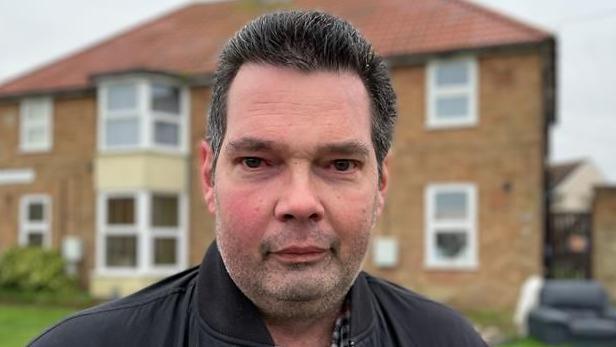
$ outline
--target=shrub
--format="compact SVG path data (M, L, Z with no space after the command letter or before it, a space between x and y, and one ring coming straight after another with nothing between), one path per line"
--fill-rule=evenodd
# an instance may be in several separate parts
M67 276L64 271L65 263L59 252L55 251L32 247L18 247L9 249L0 256L0 289L11 290L35 292L57 292L74 290L76 285L74 280Z

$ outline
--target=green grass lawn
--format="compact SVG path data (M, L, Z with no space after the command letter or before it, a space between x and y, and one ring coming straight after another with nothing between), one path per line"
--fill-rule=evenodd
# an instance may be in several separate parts
M75 311L75 309L69 308L53 307L26 305L0 304L0 346L5 347L22 347L41 332L47 327L69 314Z

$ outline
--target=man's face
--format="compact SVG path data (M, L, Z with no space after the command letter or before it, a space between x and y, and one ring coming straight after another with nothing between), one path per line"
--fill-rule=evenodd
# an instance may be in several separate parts
M261 309L276 314L292 303L305 302L319 303L316 307L335 303L342 298L358 273L367 250L370 232L382 208L388 169L384 167L380 186L374 148L371 139L370 102L364 86L359 77L349 72L303 72L266 65L246 64L238 72L229 91L227 103L227 129L216 166L215 182L211 181L211 166L213 155L207 143L202 146L204 194L209 210L216 214L216 235L219 249L228 272L240 289Z

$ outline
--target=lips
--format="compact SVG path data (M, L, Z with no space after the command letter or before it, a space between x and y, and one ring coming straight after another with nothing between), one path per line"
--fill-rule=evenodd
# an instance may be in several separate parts
M319 260L325 257L328 253L328 249L315 246L289 246L273 252L270 254L282 262L289 263L297 263L314 262Z

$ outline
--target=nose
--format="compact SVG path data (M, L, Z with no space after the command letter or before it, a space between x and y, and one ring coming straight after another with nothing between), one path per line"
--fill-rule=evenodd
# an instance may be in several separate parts
M281 183L279 198L274 209L275 218L284 222L296 221L299 222L318 222L323 218L324 212L324 208L321 202L319 194L308 169L304 170L296 170L293 172L289 172L288 179Z

